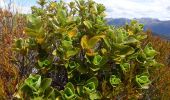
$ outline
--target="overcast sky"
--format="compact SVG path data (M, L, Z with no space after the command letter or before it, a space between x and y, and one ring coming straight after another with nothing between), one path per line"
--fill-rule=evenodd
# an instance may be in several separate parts
M157 18L161 20L170 20L170 0L93 0L99 3L101 3L105 5L106 7L106 11L107 17L116 18L140 18L144 17ZM14 1L13 5L21 12L26 13L30 12L30 8L31 6L36 4L36 0L11 0ZM4 7L9 1L10 0L0 0L0 7ZM64 1L68 2L72 0L64 0Z

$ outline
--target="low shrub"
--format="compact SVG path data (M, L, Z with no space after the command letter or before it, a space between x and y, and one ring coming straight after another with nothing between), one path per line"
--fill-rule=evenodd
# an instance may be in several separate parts
M45 2L45 0L39 0L40 7L32 7L32 14L27 17L28 23L25 32L28 36L27 38L21 38L15 39L15 43L12 49L22 55L21 67L28 68L24 74L27 78L19 86L18 91L13 95L17 98L42 100L45 99L60 99L64 100L85 99L142 99L146 90L150 87L152 80L150 80L150 71L154 70L162 65L155 60L155 56L159 53L153 49L150 43L143 47L141 43L147 37L143 30L143 26L135 21L132 22L124 27L116 28L107 25L105 18L105 7L101 4L96 3L91 0L86 1L84 0L80 0L68 3L62 1L58 2Z

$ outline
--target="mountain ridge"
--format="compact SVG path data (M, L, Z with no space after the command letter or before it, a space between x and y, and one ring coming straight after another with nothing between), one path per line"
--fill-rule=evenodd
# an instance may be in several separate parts
M106 20L109 25L120 26L122 26L126 24L126 23L130 23L131 20L137 20L139 23L144 24L144 31L148 30L148 29L152 30L153 34L156 35L157 35L163 38L170 40L170 20L164 21L158 20L160 19L148 18L135 18L131 19L125 18L107 18Z

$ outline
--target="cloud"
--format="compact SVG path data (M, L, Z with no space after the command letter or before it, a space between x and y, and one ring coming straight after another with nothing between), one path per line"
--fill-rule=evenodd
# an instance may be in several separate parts
M99 3L105 4L107 17L116 18L139 18L146 17L157 18L161 20L170 20L170 0L93 0ZM36 0L13 0L18 2L15 4L18 10L19 9L22 13L26 13L31 12L30 6L35 5ZM0 7L6 5L1 1L7 1L5 0L0 0ZM75 1L73 0L63 0L66 2ZM56 0L58 1L60 0ZM20 5L19 3L20 1Z
M170 6L169 6L165 9L168 9L166 10L170 12Z
M0 0L0 8L4 8L6 5L7 4L3 1L5 0Z
M106 11L107 17L116 18L134 18L139 18L146 17L157 18L161 20L170 20L170 13L169 15L170 9L170 0L93 0L99 3L101 3L105 5L106 7ZM73 0L64 0L68 2L71 1Z
M14 13L17 12L27 14L27 13L31 13L31 6L36 5L36 0L10 0L12 1L8 0L0 0L0 8L5 9L7 9Z
M95 0L96 2L101 3L105 5L107 10L106 9L107 17L116 18L122 17L129 18L137 18L146 17L157 18L161 20L170 20L170 15L168 11L167 12L167 7L170 7L170 0L112 0L114 1L108 0Z

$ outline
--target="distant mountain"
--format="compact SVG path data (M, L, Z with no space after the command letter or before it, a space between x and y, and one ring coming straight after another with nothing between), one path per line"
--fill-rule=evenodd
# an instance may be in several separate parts
M147 29L151 29L154 34L157 35L161 36L162 37L170 40L170 21L161 21L158 19L146 18L142 18L138 19L136 18L132 20L136 20L143 24L144 24L144 30L146 31ZM121 26L127 24L125 23L129 23L131 20L132 19L122 18L118 18L114 19L112 18L108 18L107 21L109 25Z

